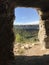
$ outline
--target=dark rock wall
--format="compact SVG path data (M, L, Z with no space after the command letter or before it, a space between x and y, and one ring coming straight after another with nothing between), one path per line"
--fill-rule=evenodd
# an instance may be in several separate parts
M39 27L39 36L38 36L41 44L43 48L47 48L48 50L49 46L49 7L44 7L46 8L41 8L39 14L41 17Z
M12 61L13 60L14 60L13 47L14 38L13 27L14 13L14 9L10 8L9 4L7 3L9 2L0 2L0 65L8 65L8 63Z

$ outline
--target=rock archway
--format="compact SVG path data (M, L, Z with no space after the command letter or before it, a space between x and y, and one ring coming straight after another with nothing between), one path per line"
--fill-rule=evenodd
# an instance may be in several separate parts
M49 1L47 0L0 0L0 52L1 50L0 57L0 65L12 65L10 63L14 60L13 47L14 38L13 27L14 13L14 8L17 7L33 7L37 9L39 13L39 14L41 17L40 24L39 37L40 43L41 41L42 48L49 48L49 9L48 4L49 6Z

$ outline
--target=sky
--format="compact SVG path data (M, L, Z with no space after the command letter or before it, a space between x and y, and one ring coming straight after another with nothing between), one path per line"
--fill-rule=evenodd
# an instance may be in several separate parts
M39 22L39 20L40 18L36 9L30 8L18 7L16 8L15 8L14 12L15 16L14 25L23 25L32 24L30 25L34 24L38 24Z

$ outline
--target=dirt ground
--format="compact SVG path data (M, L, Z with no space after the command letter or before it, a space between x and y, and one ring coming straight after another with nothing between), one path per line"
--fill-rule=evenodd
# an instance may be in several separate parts
M40 48L42 48L40 44L38 43L36 44L35 42L35 46L34 44L31 48L28 48L24 50L24 48L21 49L20 46L17 48L15 48L15 53L14 51L15 55L19 55L32 56L40 56L49 54L49 49L40 50L42 49ZM19 49L19 50L22 49L20 50L25 52L21 54L18 54L16 51ZM22 47L23 47L23 46L22 45Z
M32 48L25 51L25 55L28 56L40 56L49 54L49 49L41 50L41 49L40 45L36 45L32 47Z

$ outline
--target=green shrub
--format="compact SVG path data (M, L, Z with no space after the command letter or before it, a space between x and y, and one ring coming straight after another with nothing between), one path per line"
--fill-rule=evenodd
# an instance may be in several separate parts
M16 42L22 43L21 42L23 41L23 37L18 33L16 35Z

